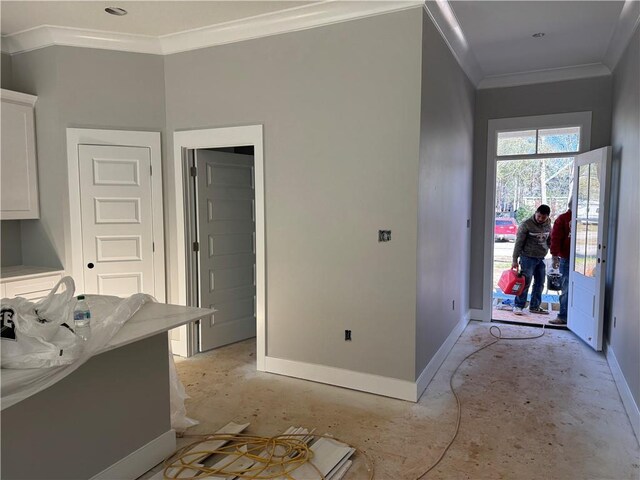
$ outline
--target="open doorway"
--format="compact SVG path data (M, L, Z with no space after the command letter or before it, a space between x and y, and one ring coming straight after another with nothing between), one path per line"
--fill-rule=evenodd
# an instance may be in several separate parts
M172 161L174 196L168 210L175 220L172 232L175 244L170 250L172 286L170 290L172 303L195 306L208 306L206 298L200 298L200 285L210 285L210 275L201 280L200 275L205 273L199 262L194 262L194 250L209 252L210 238L200 239L201 232L190 219L199 213L218 222L217 226L229 227L228 231L220 233L217 251L221 256L215 259L216 239L212 234L214 261L228 270L226 278L213 278L216 287L227 286L225 294L229 299L241 290L244 294L234 297L239 301L225 313L220 307L225 299L213 299L217 311L213 323L220 325L240 318L244 326L251 325L248 335L256 337L256 369L265 372L266 354L266 263L263 129L261 125L250 125L175 132ZM200 325L189 324L171 331L171 344L174 354L189 357L204 349L215 348L214 342L204 344L205 337ZM201 188L207 189L215 169L219 170L217 176L222 182L209 200L218 203L217 213L207 202L207 197L195 193L198 176L203 175ZM227 316L224 323L219 316ZM214 336L221 339L221 331ZM219 344L231 343L233 339ZM196 172L196 180L191 176ZM207 165L216 167L207 169Z
M581 152L588 150L590 145L590 112L494 120L489 121L487 184L490 189L487 198L487 219L485 243L489 249L485 258L486 302L485 319L526 324L548 324L557 317L560 306L560 277L549 278L548 274L559 274L558 270L553 268L551 254L548 250L545 258L546 274L542 283L541 306L548 314L530 313L528 308L533 288L533 281L528 290L527 303L522 315L514 315L515 295L509 295L502 292L498 285L502 272L512 268L514 247L518 226L534 214L538 206L544 204L549 206L551 211L550 218L552 224L559 215L566 212L573 194L575 156Z
M492 319L507 322L546 324L557 317L560 306L559 282L553 277L559 274L558 269L553 269L551 252L545 256L546 276L542 292L542 307L549 313L545 315L535 315L529 314L517 315L513 314L514 296L503 293L498 285L502 272L511 268L518 226L533 215L538 205L545 204L551 208L551 224L561 214L566 211L571 198L574 158L570 157L552 157L548 158L524 160L502 160L497 162L496 177L496 202L494 228L492 287ZM529 290L529 302L533 286Z
M194 306L214 309L215 313L208 319L199 321L195 333L199 353L253 337L256 333L256 298L255 199L254 146L243 146L187 150L187 155L190 165L190 175L187 188L187 196L191 197L189 204L189 229L193 238L189 269L192 275L190 298Z

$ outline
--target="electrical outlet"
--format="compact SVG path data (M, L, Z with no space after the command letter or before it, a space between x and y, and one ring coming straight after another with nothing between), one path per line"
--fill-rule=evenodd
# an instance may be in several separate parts
M351 335L351 330L345 330L345 341L350 341L352 340Z
M378 241L381 242L389 242L391 239L391 230L379 230Z

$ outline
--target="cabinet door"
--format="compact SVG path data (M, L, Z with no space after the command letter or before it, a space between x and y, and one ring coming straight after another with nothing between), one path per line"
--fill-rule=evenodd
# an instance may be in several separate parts
M0 201L1 209L0 218L4 220L11 219L32 219L39 218L34 124L33 111L31 106L18 104L3 100L1 112L1 163L0 167L2 171Z

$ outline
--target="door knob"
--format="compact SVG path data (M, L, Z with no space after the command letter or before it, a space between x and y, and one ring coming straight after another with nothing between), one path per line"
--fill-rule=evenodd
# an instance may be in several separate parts
M90 263L87 264L87 266L89 269L93 269L94 268L94 264L90 262Z

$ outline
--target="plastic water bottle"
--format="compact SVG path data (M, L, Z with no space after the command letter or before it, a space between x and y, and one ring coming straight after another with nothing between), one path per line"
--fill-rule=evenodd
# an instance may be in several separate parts
M90 324L91 312L83 294L77 297L78 301L74 311L74 322L76 335L85 341L89 339L91 331Z

